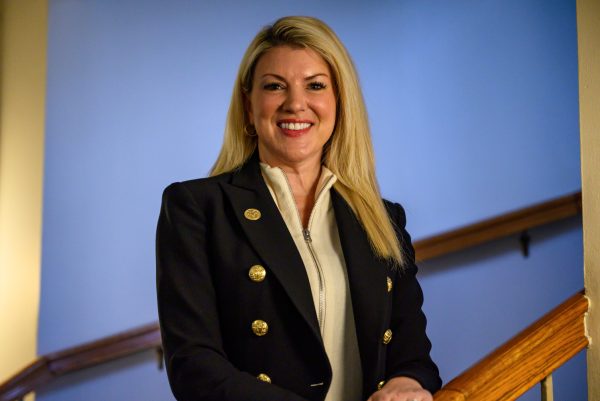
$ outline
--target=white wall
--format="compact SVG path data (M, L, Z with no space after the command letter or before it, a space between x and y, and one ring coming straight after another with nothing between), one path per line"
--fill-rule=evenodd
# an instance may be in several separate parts
M36 354L41 255L42 189L44 145L44 121L46 58L47 2L43 0L8 0L0 2L0 221L0 352L0 383L34 359Z
M584 227L584 256L586 293L591 302L587 323L588 333L591 338L591 345L588 351L588 384L590 400L600 399L600 311L598 307L600 303L600 200L600 56L600 0L578 0L577 5L579 47L580 111L582 184Z

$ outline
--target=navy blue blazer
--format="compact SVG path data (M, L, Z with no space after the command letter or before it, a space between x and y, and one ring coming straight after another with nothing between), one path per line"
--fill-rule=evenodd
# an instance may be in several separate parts
M299 253L261 175L257 154L238 171L208 178L172 184L164 192L157 232L157 283L159 316L168 376L173 393L178 400L195 401L281 401L324 400L331 381L331 370L321 337L306 271ZM429 356L431 345L425 333L426 319L421 309L423 296L415 275L417 270L410 238L405 229L405 215L400 205L385 202L407 257L405 269L394 268L374 255L365 232L345 200L332 188L332 201L346 263L363 375L364 399L368 398L381 382L397 376L409 376L433 393L441 386L438 369ZM264 267L267 276L260 282L251 281L248 274L249 268L258 264ZM269 330L265 336L254 335L251 324L258 319L268 322ZM243 213L250 208L260 210L259 220L248 220ZM383 336L389 328L393 333L391 341L384 345ZM270 379L270 384L256 378L261 374ZM392 281L392 290L388 292L388 276Z

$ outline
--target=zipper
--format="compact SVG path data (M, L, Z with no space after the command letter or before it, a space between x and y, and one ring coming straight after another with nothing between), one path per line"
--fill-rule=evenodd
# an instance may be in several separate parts
M325 297L323 281L323 275L322 271L312 247L312 239L310 235L310 230L307 228L303 228L303 232L304 238L314 263L316 270L318 274L319 290L319 299L318 318L318 322L321 329L322 335L324 332L324 317L325 309L324 311Z
M315 199L315 202L311 211L311 215L309 217L308 227L304 228L298 208L293 197L293 192L286 174L281 170L284 176L292 197L293 202L303 235L304 239L312 258L318 278L319 293L318 322L322 335L324 331L325 295L323 274L322 270L312 246L312 240L310 232L310 229L316 207L322 196L323 191L333 177L329 177L320 190Z

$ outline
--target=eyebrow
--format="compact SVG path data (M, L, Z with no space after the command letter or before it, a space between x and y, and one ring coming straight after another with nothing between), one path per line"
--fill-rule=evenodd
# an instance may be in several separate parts
M317 73L304 78L305 81L311 80L317 77L322 76L329 78L329 75L325 73ZM283 81L287 80L283 77L277 74L271 73L265 73L267 74L263 74L261 78L264 78L268 76L271 76Z

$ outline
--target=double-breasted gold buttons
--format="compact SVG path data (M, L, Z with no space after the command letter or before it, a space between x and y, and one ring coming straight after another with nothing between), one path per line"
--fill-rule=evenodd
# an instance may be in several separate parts
M259 220L261 217L261 212L257 209L253 208L249 208L244 211L244 217L249 220L254 221Z
M390 292L391 292L393 288L393 284L392 280L388 275L387 280L387 291Z
M271 378L267 375L263 373L260 373L257 377L257 379L266 383L271 383Z
M264 267L260 265L254 265L249 269L248 274L250 279L254 282L261 282L265 279L266 275L266 271Z
M261 320L254 320L251 325L253 333L257 336L263 336L267 334L268 332L268 325L265 321Z
M383 337L383 344L384 344L388 345L392 338L392 333L391 329L389 329L385 331Z
M383 379L382 381L378 382L377 386L377 390L381 390L385 384L386 383Z

